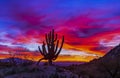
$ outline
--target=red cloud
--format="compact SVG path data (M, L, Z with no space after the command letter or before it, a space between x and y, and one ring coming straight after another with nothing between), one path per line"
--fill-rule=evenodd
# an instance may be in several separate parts
M35 39L36 41L36 42L40 43L45 39L44 37L45 33L47 33L53 28L54 28L56 33L59 35L59 39L61 39L61 36L64 35L65 37L65 43L64 48L67 49L72 49L80 51L83 50L83 51L95 54L104 55L107 50L105 50L105 47L107 46L102 46L100 45L100 41L104 39L109 42L115 35L120 35L119 31L120 29L120 23L116 22L116 21L120 20L120 17L117 16L105 18L106 17L100 18L96 17L92 17L94 16L90 14L85 14L77 15L74 17L69 18L71 19L66 20L66 19L59 20L55 23L53 22L57 20L52 19L52 21L47 21L46 18L46 16L39 15L29 12L34 12L32 11L28 11L26 12L21 13L23 12L18 13L16 12L14 19L19 22L21 23L17 23L22 25L14 26L13 25L13 29L17 29L21 32L15 35L17 36L11 36L9 33L6 37L13 39L15 45L17 43L23 43L21 44L28 43L32 42L30 41ZM51 24L55 26L52 26L48 24L50 22ZM110 49L109 47L106 48Z

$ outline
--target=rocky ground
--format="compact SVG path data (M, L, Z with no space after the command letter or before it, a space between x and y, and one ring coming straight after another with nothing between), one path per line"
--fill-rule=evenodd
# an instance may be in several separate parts
M74 74L68 70L66 70L62 68L54 66L39 66L32 65L28 66L18 66L2 68L0 70L0 78L77 78L79 77L75 74Z

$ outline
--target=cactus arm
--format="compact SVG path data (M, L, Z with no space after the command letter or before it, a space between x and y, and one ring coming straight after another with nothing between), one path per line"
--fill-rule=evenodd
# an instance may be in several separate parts
M49 39L49 43L51 43L52 39L51 30L49 34L48 33Z
M63 36L61 45L59 50L56 54L54 60L56 59L61 51L64 41L64 36Z
M58 48L59 40L57 40L56 47L55 46L55 51L54 52L56 53Z
M52 44L54 41L54 30L52 28L52 35L51 33L52 39Z
M38 47L39 51L41 55L44 55L39 45Z
M44 60L46 58L42 58L38 60L36 64L37 65L39 65L40 61Z
M46 49L44 41L42 46L43 54L46 55L47 54Z
M63 36L61 45L59 50L57 54L59 54L62 48L64 41L64 36Z
M45 37L46 35L46 42L48 45L49 41L49 37L46 33Z
M55 45L53 42L52 44L50 53L53 55L54 55L54 51Z
M47 34L46 35L46 40L48 52L50 49L49 42L49 38Z
M47 53L46 48L47 47L43 46L43 51L45 54L45 56L48 52Z

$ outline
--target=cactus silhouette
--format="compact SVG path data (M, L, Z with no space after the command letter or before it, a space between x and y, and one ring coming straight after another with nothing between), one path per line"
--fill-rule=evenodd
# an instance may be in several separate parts
M57 34L54 34L54 29L44 36L46 36L45 38L46 38L46 42L43 41L43 44L42 47L40 48L40 46L38 46L39 51L43 57L44 57L38 60L37 65L39 65L39 63L41 60L48 60L48 63L49 65L52 65L52 62L53 60L56 60L61 51L62 50L63 44L64 43L64 36L62 37L61 45L60 45L60 48L57 47L59 46L59 40L57 39ZM41 49L42 48L42 49Z

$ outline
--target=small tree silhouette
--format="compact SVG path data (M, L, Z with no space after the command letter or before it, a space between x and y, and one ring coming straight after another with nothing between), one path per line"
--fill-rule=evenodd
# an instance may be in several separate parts
M54 32L54 28L51 32L50 30L50 33L46 34L46 44L43 40L42 50L40 47L41 46L38 46L39 50L39 51L43 57L44 58L39 59L39 61L38 60L37 65L39 65L39 63L41 60L48 60L48 64L51 65L52 65L52 61L57 59L57 58L61 51L64 41L64 37L63 35L62 40L60 48L58 50L59 40L57 38L57 33L55 36ZM47 46L46 47L46 45L47 45Z

